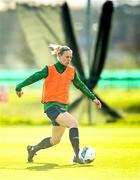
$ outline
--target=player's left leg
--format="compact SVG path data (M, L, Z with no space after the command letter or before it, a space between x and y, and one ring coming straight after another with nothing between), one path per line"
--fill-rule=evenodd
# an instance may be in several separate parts
M65 127L61 126L53 126L52 131L52 136L50 137L44 138L41 142L34 146L30 146L30 144L27 148L28 154L28 162L33 162L33 158L37 151L42 150L40 149L45 149L57 144L60 142L62 136L63 136L65 129Z
M73 161L74 162L82 164L83 163L82 160L79 159L79 136L78 123L74 116L73 116L69 113L68 112L64 112L64 113L59 114L57 118L56 117L56 122L59 123L59 124L69 128L69 138L73 149L75 154Z

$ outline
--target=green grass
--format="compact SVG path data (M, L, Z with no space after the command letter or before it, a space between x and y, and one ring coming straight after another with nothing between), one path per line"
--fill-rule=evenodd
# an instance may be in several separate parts
M1 103L0 106L0 124L39 124L49 123L50 121L48 120L46 116L43 112L43 105L40 103L41 99L41 89L36 88L26 87L22 90L24 90L24 94L22 98L19 98L16 96L14 88L11 87L8 91L8 97L9 99L7 103ZM103 101L107 103L109 106L122 115L122 117L121 122L128 123L140 123L140 96L139 89L100 89L97 88L95 91ZM80 103L80 104L72 113L79 121L82 124L88 124L87 120L88 118L87 110L88 106L88 102L86 98ZM110 120L110 117L106 115L101 113L101 111L97 110L97 109L93 103L92 105L92 111L93 115L92 118L94 123L103 122ZM76 98L80 96L80 93L78 89L72 88L70 92L70 102L73 102ZM82 117L81 119L81 115L82 113Z
M26 163L27 154L26 153L26 146L29 144L35 144L45 137L49 136L51 132L51 126L7 126L0 127L0 179L3 180L68 180L91 180L89 179L98 180L140 180L140 142L139 144L140 136L140 132L139 130L140 126L128 125L123 125L113 124L105 125L101 124L103 125L99 125L88 127L82 126L80 127L81 147L85 145L89 145L95 148L97 156L95 161L93 163L86 165L73 165L72 162L73 152L70 144L68 138L68 128L66 131L62 139L61 143L54 147L38 152L38 154L35 158L35 163Z

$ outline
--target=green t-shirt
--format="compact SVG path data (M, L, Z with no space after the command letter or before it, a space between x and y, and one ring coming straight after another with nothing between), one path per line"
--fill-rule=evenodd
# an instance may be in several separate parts
M36 82L42 79L43 79L47 78L48 74L48 66L46 66L41 70L36 72L32 75L16 86L16 91L21 91L23 87L27 86ZM96 98L94 94L90 91L86 85L80 80L79 76L75 70L75 73L74 78L72 82L73 82L74 86L87 96L89 98L92 100L94 100ZM44 111L45 111L50 107L53 105L57 105L67 110L68 106L67 104L63 104L58 102L46 102L48 103L44 103ZM63 73L65 71L66 67L67 66L65 66L58 61L58 62L54 64L56 68L56 69L59 73Z

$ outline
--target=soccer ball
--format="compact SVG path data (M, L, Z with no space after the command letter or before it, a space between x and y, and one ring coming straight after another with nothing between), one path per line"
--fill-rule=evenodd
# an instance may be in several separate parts
M79 152L79 159L80 159L85 163L90 163L95 160L96 156L96 153L95 149L89 146L84 146L86 147L81 148Z

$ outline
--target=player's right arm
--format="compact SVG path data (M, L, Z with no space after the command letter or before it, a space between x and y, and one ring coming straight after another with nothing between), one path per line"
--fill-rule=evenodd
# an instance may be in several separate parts
M32 75L20 83L16 86L16 93L18 97L21 97L23 94L22 88L29 85L34 83L42 79L47 77L48 75L48 67L46 66L41 70L36 72Z

